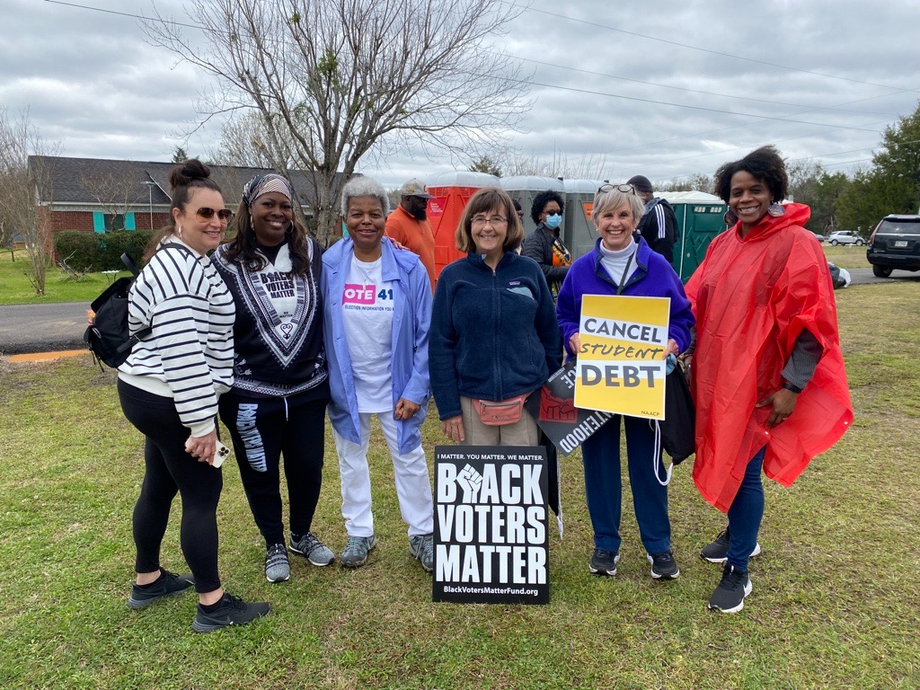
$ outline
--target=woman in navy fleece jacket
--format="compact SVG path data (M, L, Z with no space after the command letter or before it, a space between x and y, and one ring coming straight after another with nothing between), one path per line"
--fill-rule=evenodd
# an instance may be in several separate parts
M472 445L539 445L539 427L525 409L519 422L502 426L484 426L475 408L475 400L499 402L537 390L560 365L562 347L552 296L539 266L534 260L515 254L525 234L509 196L501 189L488 188L478 191L468 202L456 232L457 249L470 253L446 267L440 275L435 294L429 346L431 388L437 404L444 433L454 442Z
M614 295L622 282L622 296L670 297L669 351L677 355L689 346L694 319L680 280L666 259L651 250L641 237L634 237L634 231L643 214L644 204L630 185L604 185L596 195L593 210L593 221L600 236L593 251L575 261L568 272L558 297L557 315L567 349L572 355L578 351L581 304L583 295ZM622 415L616 415L582 444L587 503L594 531L595 548L589 566L591 573L611 576L616 574L620 545L619 527L621 514L620 427L622 416L626 431L629 474L635 511L641 538L651 565L651 576L656 579L674 579L680 574L671 550L666 486L660 483L656 472L661 450L656 447L654 421Z

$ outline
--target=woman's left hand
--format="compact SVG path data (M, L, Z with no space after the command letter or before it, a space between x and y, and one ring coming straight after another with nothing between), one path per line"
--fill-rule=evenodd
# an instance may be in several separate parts
M669 354L672 354L676 357L679 353L679 347L675 339L671 338L667 342L666 351L664 355L663 359L666 359Z
M756 407L764 407L770 405L772 409L766 423L767 428L772 428L785 421L793 412L799 395L785 388L781 388L761 401L757 403Z
M394 419L404 421L409 419L415 415L420 409L420 405L404 398L400 398L394 410Z

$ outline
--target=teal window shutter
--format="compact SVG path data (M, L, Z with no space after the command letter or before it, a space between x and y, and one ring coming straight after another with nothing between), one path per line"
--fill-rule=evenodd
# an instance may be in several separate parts
M130 231L136 229L135 220L135 212L129 212L125 214L124 221L124 229Z
M105 234L105 228L105 213L98 211L93 211L93 228L95 233Z

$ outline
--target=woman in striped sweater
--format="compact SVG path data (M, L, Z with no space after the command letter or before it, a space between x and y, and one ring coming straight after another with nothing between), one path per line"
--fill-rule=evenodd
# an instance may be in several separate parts
M153 332L135 345L129 358L119 368L118 393L126 418L145 435L145 475L133 518L137 576L128 605L137 610L163 597L179 593L194 585L200 599L193 627L198 633L246 623L269 612L269 604L247 604L223 591L217 569L217 506L222 486L222 474L214 465L219 443L215 424L218 396L232 386L234 302L207 255L222 239L230 214L206 166L194 159L171 170L172 223L155 235L145 267L129 293L129 331L133 334L151 326ZM178 491L182 499L181 547L193 575L179 576L160 567L159 553L173 498Z

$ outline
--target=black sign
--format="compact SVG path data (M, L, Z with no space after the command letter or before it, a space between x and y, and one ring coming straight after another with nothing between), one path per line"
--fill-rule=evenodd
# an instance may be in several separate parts
M532 396L534 400L529 409L546 436L550 439L563 454L569 455L585 440L615 415L604 411L583 409L574 407L575 375L575 361L570 359L564 366L552 375L542 388L539 398L539 409L536 409L536 396Z
M433 600L468 603L511 603L544 604L549 603L547 505L547 465L544 447L514 447L436 446L435 451L435 488Z

